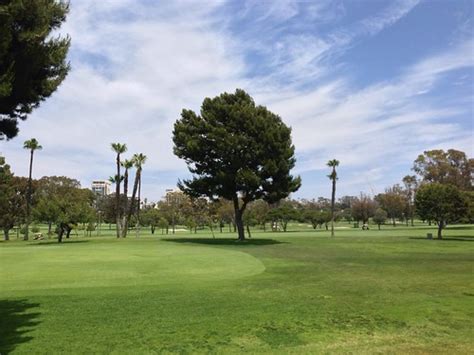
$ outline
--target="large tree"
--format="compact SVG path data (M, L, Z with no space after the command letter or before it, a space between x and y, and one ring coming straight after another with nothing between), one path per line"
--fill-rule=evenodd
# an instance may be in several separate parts
M458 187L461 190L473 190L472 177L474 173L474 159L469 159L465 153L454 149L450 149L446 151L437 149L439 150L434 150L426 151L422 154L420 154L414 162L413 170L422 177L423 181L428 183L435 182L443 184L451 184Z
M328 175L328 176L332 183L331 205L331 237L334 237L334 221L335 205L336 183L337 179L338 179L337 175L336 168L339 164L339 161L335 159L331 159L333 160L328 161L327 166L332 168L331 174Z
M463 218L468 213L468 203L467 196L463 196L459 189L455 186L451 185L436 183L432 183L430 184L422 185L417 191L415 199L415 204L418 215L425 220L435 221L438 226L438 239L442 239L442 230L447 224L456 222Z
M173 134L174 153L185 160L193 177L180 183L180 188L191 196L206 196L212 199L220 197L230 200L233 204L239 241L245 239L242 216L248 203L260 199L272 203L286 197L300 187L301 181L299 177L293 177L289 172L295 166L294 148L291 139L291 129L285 125L279 116L271 112L265 106L257 106L252 98L245 91L238 89L233 93L224 93L214 98L206 98L201 107L200 115L190 110L183 110L180 119L175 122Z
M24 236L24 240L28 240L29 236L28 230L29 232L30 215L31 209L32 187L32 178L33 162L34 152L43 148L36 139L33 138L24 142L24 148L30 150L29 178L29 182L28 191L26 198L26 232Z
M9 139L15 137L18 132L18 120L24 120L30 112L55 91L67 75L69 68L66 58L70 43L70 38L56 35L51 37L51 33L58 29L64 21L69 8L68 2L53 0L5 0L0 2L0 140L5 138Z

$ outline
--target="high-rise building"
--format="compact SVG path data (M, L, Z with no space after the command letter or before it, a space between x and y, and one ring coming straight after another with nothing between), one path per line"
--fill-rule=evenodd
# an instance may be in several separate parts
M95 193L102 196L105 196L110 194L111 184L109 181L105 180L94 180L91 186L91 190Z

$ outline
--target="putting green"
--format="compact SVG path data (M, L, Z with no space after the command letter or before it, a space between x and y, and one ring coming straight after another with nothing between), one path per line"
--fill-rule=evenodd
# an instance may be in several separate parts
M167 243L158 243L148 239L145 243L133 243L133 240L121 240L114 243L96 243L82 242L58 244L52 243L4 248L0 249L0 257L3 265L10 265L7 270L2 270L2 289L12 294L17 294L22 291L28 291L28 294L40 294L44 291L54 289L63 289L66 293L68 289L83 288L149 285L186 285L242 278L258 274L264 271L265 267L261 261L249 254L239 251L207 246Z

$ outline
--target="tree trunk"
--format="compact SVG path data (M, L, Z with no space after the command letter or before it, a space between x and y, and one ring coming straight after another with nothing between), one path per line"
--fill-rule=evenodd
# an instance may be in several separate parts
M266 224L264 221L263 226L263 231L266 232Z
M136 236L138 239L140 232L140 219L139 221L140 216L141 192L141 175L138 184L138 201L137 210L136 217L137 215L136 228Z
M116 179L115 184L116 182L116 234L117 238L120 238L121 234L121 213L120 192L120 154L117 154L116 159L117 172Z
M141 168L137 168L134 183L131 200L128 211L126 214L126 218L125 223L124 230L122 233L122 237L125 238L128 230L129 223L132 213L135 202L135 198L137 195L138 187L138 183L140 179Z
M48 222L48 237L51 235L52 223L53 222Z
M151 233L154 234L155 232L155 226L151 226Z
M441 222L438 222L438 230L437 237L440 241L442 238L442 230L444 226L444 222L443 221L439 221Z
M24 236L24 240L27 241L29 238L30 213L31 205L32 185L32 177L33 157L34 151L32 148L30 155L29 177L28 184L28 188L26 208L26 231Z
M242 218L243 214L243 211L241 207L239 207L239 203L238 198L236 195L233 200L235 215L235 226L237 230L238 234L238 239L239 241L243 241L245 240L244 227Z
M62 242L62 238L63 236L64 230L62 226L61 225L59 229L58 239L58 243L61 243Z
M392 218L392 221L393 227L397 227L396 226L395 218Z
M381 226L382 225L378 224L378 230L381 230Z
M331 206L331 237L334 237L334 222L335 198L336 188L336 184L335 167L333 167L333 173L334 175L332 179L332 187Z
M10 240L9 237L9 230L10 229L6 228L4 230L4 239L5 241L9 241Z
M248 238L251 239L251 236L250 227L248 223L246 227L247 228Z

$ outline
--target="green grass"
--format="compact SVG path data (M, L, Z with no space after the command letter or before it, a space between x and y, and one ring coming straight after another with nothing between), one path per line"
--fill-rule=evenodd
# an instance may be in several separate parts
M143 233L138 240L133 233L125 240L115 240L112 231L103 231L101 237L74 236L60 246L52 240L24 242L15 240L0 243L0 353L227 353L251 352L268 353L474 353L474 277L474 226L452 226L445 231L446 241L425 240L426 233L435 231L426 226L386 228L363 231L351 228L338 228L334 239L325 231L313 231L302 225L293 225L288 233L255 232L251 241L240 243L233 241L234 235L217 233L214 240L207 231L169 235Z

